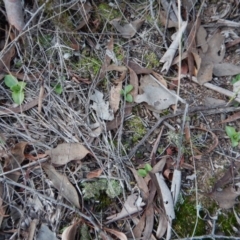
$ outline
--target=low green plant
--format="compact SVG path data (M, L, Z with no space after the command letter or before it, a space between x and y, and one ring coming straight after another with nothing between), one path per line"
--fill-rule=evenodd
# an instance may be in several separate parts
M142 177L146 177L147 175L152 169L151 165L147 163L148 164L145 164L144 168L138 169L138 175Z
M26 83L22 81L18 81L13 75L7 74L9 75L5 75L4 81L5 85L11 89L12 93L12 98L15 103L19 105L22 104L22 103L24 99L24 91L26 84Z
M53 85L55 93L59 95L62 93L63 89L60 83L56 84L54 87Z
M236 132L235 128L230 126L226 126L225 128L226 134L227 132L228 137L230 137L233 148L234 147L238 145L240 140L240 132Z
M114 198L120 195L122 191L121 185L120 185L119 181L115 180L99 179L99 180L92 182L86 182L82 183L83 189L83 193L84 199L88 199L92 198L97 199L100 197L101 193L102 192L106 193L109 198Z
M130 84L126 86L125 87L125 88L120 91L122 92L120 92L122 96L123 96L125 101L130 102L130 103L133 102L133 98L131 94L129 93L133 90L133 86Z
M231 83L234 84L239 81L240 81L240 74L237 75L232 79Z

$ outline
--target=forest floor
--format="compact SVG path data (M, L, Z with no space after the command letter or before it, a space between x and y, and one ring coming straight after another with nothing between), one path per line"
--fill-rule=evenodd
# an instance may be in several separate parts
M9 9L6 2L0 4L0 152L1 165L0 182L0 239L61 239L65 240L112 239L239 239L240 206L237 198L240 194L239 184L240 154L240 50L240 10L239 1L170 1L137 0L133 1L72 1L56 0L44 1L28 0L13 13Z

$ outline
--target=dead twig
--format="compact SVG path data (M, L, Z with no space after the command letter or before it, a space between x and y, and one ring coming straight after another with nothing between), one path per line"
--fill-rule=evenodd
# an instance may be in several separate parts
M175 113L177 114L171 114L160 118L155 124L146 134L136 146L134 147L133 148L128 155L128 159L131 159L135 154L138 149L148 138L154 131L157 128L166 120L174 117L182 115L185 112L183 111L179 112ZM217 110L216 107L209 108L203 107L204 108L197 107L199 108L189 109L189 114L198 112L199 111L205 112L204 113L205 115L209 115L222 113L225 112L231 112L238 111L240 108L232 107L219 107Z

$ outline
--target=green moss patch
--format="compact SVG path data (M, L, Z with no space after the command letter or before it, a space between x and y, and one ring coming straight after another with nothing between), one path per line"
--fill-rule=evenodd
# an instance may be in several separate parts
M200 236L205 234L206 232L206 222L199 218L198 218L197 214L196 203L191 197L187 197L184 201L183 203L179 203L177 206L176 214L176 218L173 223L173 228L176 233L181 237L187 237L192 236L194 228L197 220L197 225L194 234L194 236Z
M142 122L140 118L136 116L134 116L134 117L126 121L126 127L128 128L130 137L132 142L135 143L139 140L146 134L146 130L145 127Z
M150 53L144 55L144 59L146 63L148 68L155 68L159 66L160 64L159 59L155 53L154 52L150 52Z

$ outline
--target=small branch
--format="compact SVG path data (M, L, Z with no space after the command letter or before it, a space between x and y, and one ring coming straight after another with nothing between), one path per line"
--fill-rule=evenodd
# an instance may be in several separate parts
M176 37L166 52L160 60L160 62L164 63L163 67L161 71L162 72L168 72L169 69L171 65L176 52L178 50L179 42L182 37L183 33L185 30L187 26L187 22L185 20L184 23L183 21L180 29L179 29Z

